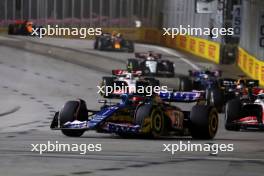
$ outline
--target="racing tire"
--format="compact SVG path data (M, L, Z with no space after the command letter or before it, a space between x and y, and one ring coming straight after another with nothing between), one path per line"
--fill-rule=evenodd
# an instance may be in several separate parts
M94 43L94 49L97 50L98 48L98 39L97 37Z
M175 81L176 85L176 86L175 90L178 91L191 91L192 89L192 82L189 78L185 77L177 77Z
M175 72L174 65L173 63L169 62L168 67L169 74L168 72L167 77L174 77L175 76Z
M190 115L190 123L191 121L190 127L191 135L193 139L213 139L217 132L218 128L218 123L219 123L218 119L218 115L217 111L214 107L206 105L195 105L192 109Z
M134 122L137 126L138 125L142 128L144 125L144 121L147 116L149 116L150 112L151 112L152 106L151 104L147 104L141 103L143 104L139 104L136 109L135 111L134 118Z
M82 100L78 101L70 101L66 102L64 106L61 110L59 114L59 122L61 127L67 122L71 122L75 120L83 121L88 119L88 114L85 102ZM67 129L61 129L61 131L65 136L72 137L78 137L82 136L85 131L86 130L82 130L74 129L75 130Z
M134 51L134 43L131 41L127 41L128 53L133 53Z
M150 114L151 122L151 134L154 138L158 138L162 136L166 136L168 133L168 123L164 116L163 111L156 107L154 107L151 112Z
M242 108L242 104L239 99L235 99L228 101L225 107L225 118L224 125L226 130L233 131L238 131L240 130L240 126L236 124L232 123L235 120L239 119L241 115Z
M103 45L104 41L103 40L105 39L98 39L97 45L97 49L101 51L104 50L104 43Z
M101 86L105 86L105 87L109 86L113 87L114 83L114 79L116 78L113 77L103 77L102 80ZM106 94L106 89L105 88L103 89L104 91L105 92L100 94L105 98L110 98L111 97L111 93L107 95Z
M224 101L224 96L221 90L219 89L207 89L206 92L206 100L208 105L215 106L217 110L217 111L221 113L223 111Z
M10 35L14 35L14 28L15 28L13 24L9 24L8 29L8 34Z

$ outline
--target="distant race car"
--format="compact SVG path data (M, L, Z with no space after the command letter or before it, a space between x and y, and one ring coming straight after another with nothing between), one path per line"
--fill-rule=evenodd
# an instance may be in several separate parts
M8 34L11 35L31 35L33 32L33 28L37 27L34 24L33 26L33 22L25 20L18 20L13 24L9 24L8 29Z
M238 79L235 79L227 78L219 79L220 88L223 90L226 102L229 100L233 99L240 96L247 95L251 96L253 87L254 88L257 88L259 85L259 81L257 80L252 79L248 79L244 76L240 74Z
M162 55L158 53L156 53L149 51L151 52L143 53L135 53L135 58L128 59L127 65L127 69L130 70L138 70L142 71L143 75L159 76L174 77L175 73L174 68L175 70L175 64L172 62L168 60L162 59Z
M102 80L101 85L103 88L104 92L102 95L105 97L117 97L125 93L137 93L138 89L142 87L152 86L150 87L160 86L160 84L159 80L155 79L156 78L141 77L142 73L141 71L131 71L118 69L116 70L112 70L112 75L114 76L103 77ZM108 89L108 90L112 89L110 92L106 90Z
M189 76L182 84L184 83L185 85L179 85L183 87L187 87L186 85L191 86L193 90L202 90L206 92L206 98L209 104L214 104L219 112L221 112L223 108L224 104L225 98L223 95L223 93L219 86L219 77L223 76L222 75L222 72L219 70L212 70L207 69L203 70L189 70Z
M189 76L192 78L193 82L193 89L198 90L204 90L210 88L218 88L218 78L222 76L222 72L219 70L209 70L205 69L207 70L189 70Z
M97 111L92 111L87 109L85 101L81 100L70 101L66 102L62 109L56 113L52 121L51 126L51 130L61 130L64 135L72 137L77 137L82 136L85 131L92 130L103 133L114 133L124 137L131 136L147 136L158 137L172 135L187 136L191 136L196 139L213 139L218 129L218 114L215 108L211 106L199 104L193 106L191 111L184 111L168 102L193 102L201 100L201 92L166 92L159 95L154 95L150 97L128 94L122 95L121 103L112 104L108 104L106 100L100 102L105 104Z
M94 44L94 49L99 50L104 50L121 51L130 52L134 52L134 44L132 41L124 39L120 33L114 34L104 33L100 36L96 37Z
M254 129L264 129L264 89L256 88L253 89L253 94L254 98L251 97L253 96L248 96L238 97L227 102L226 106L225 117L225 129L233 131L237 131L241 129L247 130Z

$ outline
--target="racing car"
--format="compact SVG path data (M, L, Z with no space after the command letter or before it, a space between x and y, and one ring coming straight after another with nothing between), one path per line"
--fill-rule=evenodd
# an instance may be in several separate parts
M248 79L243 75L238 75L239 78L237 80L235 79L227 78L219 79L220 88L223 90L226 101L233 99L237 97L245 95L252 96L252 91L253 89L258 87L259 85L259 81L257 80L252 79Z
M103 133L113 133L124 137L131 136L149 136L158 138L164 136L172 135L191 136L195 139L213 139L218 129L218 114L215 108L211 106L198 103L202 96L202 92L166 92L149 97L132 94L123 94L119 103L113 104L108 104L106 100L99 102L103 103L102 107L97 111L87 109L85 101L80 99L66 102L61 110L55 113L55 115L50 126L52 130L60 130L65 135L71 137L81 137L86 130L94 130ZM178 107L171 104L171 102L197 102L197 104L192 107L191 111L183 111Z
M33 33L33 27L34 29L33 23L31 21L23 20L18 20L13 24L9 24L8 29L8 34L11 35L31 35L32 31Z
M193 83L193 89L200 90L204 90L210 88L218 88L218 78L221 77L222 73L220 70L212 70L206 69L204 70L189 70L189 75L192 79Z
M191 86L193 90L196 90L205 91L206 95L206 99L210 104L214 104L219 112L222 112L223 106L224 108L224 103L225 99L223 95L223 91L220 89L218 81L222 74L223 73L219 70L201 69L203 70L189 70L189 77L185 78L185 80L179 85L181 89L188 89L186 88L187 86L185 85Z
M139 93L137 92L143 89L141 88L147 88L148 86L151 88L159 87L161 85L160 84L159 80L155 79L156 78L141 77L142 73L141 71L131 71L119 69L115 70L112 70L112 75L114 76L108 77L110 76L104 77L102 79L101 85L103 92L102 90L102 94L105 98L114 97L118 97L123 94L126 93Z
M175 70L175 64L172 62L168 60L161 59L162 57L162 55L158 53L155 53L151 51L150 51L146 53L135 53L135 58L132 58L128 59L127 64L127 69L130 70L138 70L142 71L143 75L159 76L174 77L175 73L174 68Z
M132 41L124 39L120 33L116 33L112 34L108 33L102 33L102 35L97 37L96 38L94 44L94 49L99 50L106 50L119 51L134 52L134 44Z
M254 87L252 95L255 97L243 95L245 96L241 97L238 97L227 102L226 106L225 117L225 126L226 130L234 131L238 131L241 129L247 130L254 129L264 129L264 89L259 88L255 88Z

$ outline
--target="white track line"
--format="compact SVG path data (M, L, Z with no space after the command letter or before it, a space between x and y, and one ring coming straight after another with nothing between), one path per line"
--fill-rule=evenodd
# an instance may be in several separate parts
M180 54L176 51L168 48L158 46L148 45L142 44L138 44L136 45L140 45L142 46L156 49L162 51L178 58L189 65L194 69L196 70L200 70L200 68L198 66L187 59L182 57L184 56Z

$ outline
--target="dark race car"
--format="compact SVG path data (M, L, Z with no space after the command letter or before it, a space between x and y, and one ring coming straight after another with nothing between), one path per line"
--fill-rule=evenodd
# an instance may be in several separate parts
M88 130L93 130L104 133L113 133L122 136L147 136L158 137L170 135L191 136L196 139L213 139L218 129L218 113L214 107L199 103L203 96L201 92L164 92L159 95L155 95L150 97L128 94L123 95L120 103L112 104L108 104L106 100L102 101L105 104L97 111L92 111L87 109L85 101L82 100L68 101L60 111L56 112L51 124L51 129L56 130L61 130L64 135L72 137L78 137ZM194 102L197 101L198 103L192 107L192 111L184 111L168 102Z
M33 33L33 29L37 27L34 24L33 26L33 22L25 20L18 20L13 24L9 24L8 29L8 34L11 35L32 35ZM41 27L36 28L39 30Z
M104 50L117 51L134 52L134 44L132 41L124 39L120 33L114 34L104 33L100 36L96 37L94 44L94 49L99 50Z
M239 79L235 79L227 78L219 79L219 82L220 86L224 93L225 100L226 102L229 100L245 95L251 96L252 95L252 91L253 89L258 87L259 86L259 82L258 80L250 79L246 79L246 77L242 75L239 75Z
M223 91L220 89L219 84L219 77L221 77L222 73L220 70L212 70L207 69L203 70L189 70L189 77L185 78L186 79L181 78L181 81L179 87L182 89L187 89L187 87L191 87L194 90L198 90L207 92L206 93L206 100L207 100L209 104L211 104L215 105L218 111L221 112L223 108L225 99L224 101Z
M227 102L226 106L225 117L225 128L228 130L235 131L239 131L240 129L249 130L264 129L264 96L263 91L264 93L264 89L256 88L257 89L253 89L253 94L254 98L248 96L238 97Z
M174 68L175 70L175 64L172 62L168 60L162 59L162 55L157 53L151 52L152 51L145 53L135 53L135 58L128 59L127 65L127 69L130 70L141 70L143 74L143 75L160 76L170 77L174 77L175 73Z

